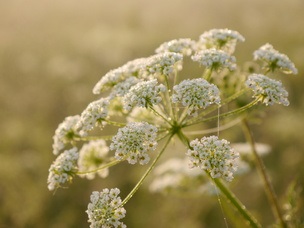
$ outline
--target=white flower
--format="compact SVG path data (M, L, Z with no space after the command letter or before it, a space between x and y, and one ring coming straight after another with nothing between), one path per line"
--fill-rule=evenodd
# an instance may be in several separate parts
M47 181L48 185L48 189L51 191L56 189L68 181L71 182L72 179L76 172L77 168L76 164L77 162L78 156L78 152L76 147L73 148L69 150L66 150L58 156L51 166L50 166L48 179Z
M55 134L53 137L54 142L53 143L53 152L56 156L57 155L61 152L60 151L64 149L66 144L70 143L73 141L74 137L79 135L79 131L77 130L77 126L76 126L80 118L79 114L75 116L72 116L66 117L62 123L60 124L59 125L55 132Z
M117 96L119 97L123 97L130 89L133 86L140 82L140 79L137 78L133 76L131 76L125 80L118 83L114 86L110 95L111 98L113 98Z
M271 79L264 75L260 74L251 74L245 83L249 88L251 88L254 93L253 97L257 97L255 98L261 97L261 101L265 104L268 105L273 105L274 103L283 104L284 106L288 106L289 104L288 97L288 93L282 85L282 83L273 79Z
M175 71L173 70L178 70L178 71L182 69L182 65L183 55L178 53L170 52L166 52L164 53L160 53L152 56L148 58L145 67L145 73L147 78L151 75L164 75L168 77Z
M150 186L150 190L153 192L159 192L180 191L182 193L186 191L189 192L201 192L205 190L204 181L206 176L199 168L195 168L191 169L189 168L187 159L171 158L173 159L168 160L162 164L156 167L154 171L154 177L153 181Z
M223 139L219 140L217 136L211 136L209 137L204 137L200 140L196 139L190 142L191 149L188 150L186 154L190 158L189 163L190 167L199 167L204 170L205 170L210 174L212 178L217 178L221 177L230 182L233 178L233 174L237 168L236 158L240 155L234 151L230 146L228 141Z
M157 135L157 129L156 127L145 122L131 122L124 127L119 129L117 134L113 137L112 142L110 146L110 150L115 150L115 156L117 160L127 159L130 164L134 164L138 162L142 165L147 164L150 158L147 154L148 151L155 150L157 143L156 139Z
M196 42L188 38L184 38L182 39L175 39L168 42L166 42L162 44L156 49L156 53L160 53L171 52L178 53L182 54L186 56L190 56L194 50L195 48Z
M231 71L235 70L236 68L236 63L235 65L236 60L234 56L232 56L221 50L213 49L207 49L201 51L197 53L191 57L193 61L199 62L202 65L212 70L219 71L223 69L223 68L227 68Z
M119 198L120 191L118 188L110 189L110 190L106 188L101 191L103 192L93 191L90 197L91 202L88 205L88 209L85 211L88 215L89 220L87 221L92 224L90 224L90 228L126 228L126 225L119 220L125 217L126 211L121 205L122 202L120 196Z
M159 93L166 91L166 87L162 84L158 85L158 83L156 79L152 79L152 80L140 82L130 88L129 92L123 97L123 100L124 108L129 111L130 110L135 106L142 107L149 107L150 105L154 105L159 103L162 99Z
M197 110L201 108L205 108L213 103L218 104L220 103L220 99L219 92L218 88L213 84L211 84L204 79L199 78L191 80L189 79L183 81L179 84L174 86L173 89L175 92L172 97L172 103L182 103L183 106L188 107L188 114L193 116L197 116Z
M108 98L102 98L98 100L91 102L87 107L82 113L80 119L77 124L77 126L81 129L80 133L82 134L80 135L85 135L90 131L96 126L98 126L102 127L106 118L108 114L108 108L109 102Z
M90 142L83 145L79 152L78 167L80 172L91 171L96 169L101 166L105 164L109 161L108 155L109 149L106 144L105 140L100 139L102 140L98 140L90 141ZM97 172L98 175L103 178L107 177L109 173L109 168L104 168L106 169L102 169ZM89 179L94 179L95 177L95 173L87 173L89 174L85 174L85 177Z
M265 62L266 62L266 64L265 68L268 70L272 71L272 72L278 69L287 74L297 74L298 72L293 62L284 54L282 54L278 51L273 48L273 46L267 43L261 47L253 53L255 61L256 60L261 60Z
M121 82L132 76L136 77L140 77L141 73L140 73L144 67L146 62L146 58L140 58L132 61L127 62L126 64L120 67L110 71L100 79L100 80L95 86L93 89L93 93L96 94L100 94L100 92L105 91L112 88L120 82Z
M227 29L213 29L204 33L200 36L199 43L200 44L202 45L201 49L206 49L213 48L220 49L230 54L234 52L237 42L243 42L246 40L245 39L239 32Z

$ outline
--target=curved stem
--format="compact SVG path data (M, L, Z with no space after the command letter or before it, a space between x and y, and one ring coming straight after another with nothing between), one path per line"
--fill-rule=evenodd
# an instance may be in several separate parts
M223 124L219 126L221 127L217 127L204 130L192 131L188 131L184 133L187 135L203 135L212 133L216 133L216 132L225 130L230 128L241 122L242 119L241 118L237 118L231 121L226 124Z
M172 134L171 134L167 141L162 149L158 154L144 174L136 185L132 190L126 197L121 204L120 207L126 204L132 197L135 193L140 187L145 179L152 170L154 167L156 163L159 159L167 147L170 141L173 136Z
M245 88L236 93L224 100L219 104L215 106L211 107L210 107L206 110L202 112L197 116L193 118L192 118L190 122L186 123L188 125L186 126L191 125L198 120L212 112L216 110L220 107L225 106L223 105L227 104L232 101L244 94L244 93L248 91L248 90L249 89Z
M277 198L272 185L264 164L262 160L258 154L255 145L255 143L252 131L250 129L249 122L245 119L243 119L243 129L245 136L251 147L251 149L253 153L256 165L257 168L264 182L265 190L267 196L272 208L273 213L275 216L279 221L281 225L281 227L287 227L286 222L284 221L282 213L279 206Z
M124 160L114 160L104 165L100 166L100 167L93 170L87 171L79 171L75 174L79 175L82 175L92 173L94 173L106 168L108 168L117 164L123 161Z
M251 108L259 102L260 98L259 96L258 98L254 100L246 105L242 107L229 112L223 113L219 115L211 116L213 117L198 120L189 124L186 124L182 127L186 127L203 122L206 122L215 120L219 118L224 118L233 115L242 113L247 110Z
M224 185L220 179L210 177L209 173L206 170L206 173L220 190L225 196L229 202L230 201L232 203L242 216L244 219L248 221L251 227L259 228L261 226L258 222L249 212L246 208L230 190ZM180 131L178 135L178 136L183 138L182 141L188 148L191 148L189 141L189 139Z

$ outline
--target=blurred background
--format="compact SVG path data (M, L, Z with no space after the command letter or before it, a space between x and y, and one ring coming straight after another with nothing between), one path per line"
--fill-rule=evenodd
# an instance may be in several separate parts
M288 75L280 77L290 94L290 107L273 106L265 112L263 121L254 126L254 134L257 141L271 145L272 151L264 160L281 203L283 203L287 187L295 180L299 190L304 182L303 128L304 98L303 88L304 82L303 72L304 68L304 2L300 0L257 0L253 1L247 0L186 0L132 0L124 1L112 0L66 1L28 0L1 0L0 5L0 181L0 227L88 227L86 210L91 191L115 187L120 188L122 197L126 196L140 177L146 167L131 167L124 164L113 168L109 178L105 180L96 178L93 182L78 178L66 189L60 189L55 193L47 191L47 182L48 170L55 157L52 153L52 137L57 126L67 116L78 114L96 97L91 92L94 85L106 72L136 58L149 56L163 42L178 38L189 38L196 39L205 31L215 28L227 28L239 31L246 39L245 43L238 44L236 56L240 64L252 59L252 52L267 42L271 43L277 50L288 55L299 70L299 75ZM148 189L147 182L126 206L127 215L124 221L129 227L193 227L225 227L220 207L215 197L202 195L194 197L182 198L172 195L150 194ZM257 216L266 228L274 221L256 171L236 180L233 189L236 194L253 214ZM242 141L237 129L235 135L229 138L235 141Z

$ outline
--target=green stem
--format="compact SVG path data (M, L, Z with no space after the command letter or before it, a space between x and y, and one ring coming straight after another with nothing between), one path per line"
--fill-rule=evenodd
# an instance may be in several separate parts
M198 120L221 107L236 99L242 95L246 92L248 91L247 87L246 89L243 89L236 93L224 100L219 104L214 106L209 107L207 110L202 112L197 116L191 119L191 121L187 123L187 127L189 125L191 125L197 121Z
M124 160L114 160L110 162L104 165L103 165L96 169L88 171L79 171L75 174L79 175L83 175L86 174L93 173L97 172L103 169L111 167L123 161Z
M264 164L261 158L257 152L255 145L255 143L252 131L250 129L249 122L245 119L243 119L243 129L245 136L251 147L251 149L253 153L256 165L257 168L264 182L265 190L266 194L271 205L271 206L273 213L280 223L282 228L283 227L287 227L287 225L283 218L282 212L281 212L276 195L267 172Z
M239 114L240 114L247 110L251 108L259 102L260 98L259 96L258 98L254 100L246 105L242 107L229 112L223 113L219 115L211 116L213 117L197 120L196 122L192 122L188 124L183 125L183 127L186 127L203 122L206 122L215 120L219 118L224 118L232 115Z
M258 222L250 213L246 208L230 190L222 183L220 179L216 178L211 178L208 172L206 171L207 174L212 180L224 195L226 196L227 200L231 202L243 217L244 219L248 221L251 227L258 228L262 226L258 223ZM184 132L179 131L178 136L183 139L181 141L189 148L191 148L189 141L189 139L182 133Z
M212 69L207 68L204 73L203 76L204 79L209 82L211 78L213 70L212 72Z
M148 175L152 170L154 167L156 163L159 159L165 150L168 145L170 141L173 136L174 135L170 135L164 146L153 161L149 168L146 171L139 181L129 194L126 197L123 201L120 206L122 206L126 204L132 197L140 187Z
M245 219L249 222L250 226L253 227L258 228L262 226L258 223L258 222L249 212L246 208L238 199L222 182L219 178L214 178L210 177L223 194L224 194L228 201L230 201L240 213L243 217ZM206 173L208 174L207 171Z

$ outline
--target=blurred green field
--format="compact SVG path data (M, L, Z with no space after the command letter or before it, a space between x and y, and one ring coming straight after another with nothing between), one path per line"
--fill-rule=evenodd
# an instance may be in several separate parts
M114 167L109 178L105 180L97 179L91 181L75 178L74 183L67 189L60 189L55 193L47 191L47 182L48 170L55 157L52 153L52 137L57 126L67 116L81 113L88 103L96 98L91 91L96 82L108 71L121 65L130 60L151 55L162 42L177 38L190 38L197 39L202 32L214 28L226 28L237 30L246 38L246 42L238 45L236 55L239 64L252 59L252 52L262 45L268 42L281 52L287 54L299 70L298 76L288 75L280 78L289 92L290 107L274 106L268 109L262 122L253 126L257 141L270 144L274 150L264 160L278 196L282 198L289 183L297 179L299 187L304 185L304 122L303 118L304 108L303 76L304 68L304 2L300 0L263 1L235 0L228 1L218 0L157 0L153 1L141 0L120 1L116 0L64 1L13 0L0 2L0 164L0 227L88 227L86 210L91 192L107 187L119 187L124 198L143 172L145 167L132 167L125 165ZM158 227L162 228L179 227L199 228L204 227L225 227L222 213L216 198L208 196L182 198L172 195L163 196L149 193L145 184L126 206L127 214L125 222L129 227ZM237 180L233 188L236 194L261 221L265 227L271 224L273 219L257 174L253 172ZM237 130L232 138L236 141L244 140Z

